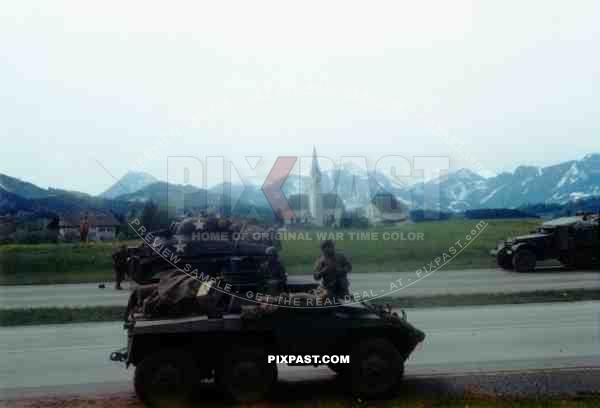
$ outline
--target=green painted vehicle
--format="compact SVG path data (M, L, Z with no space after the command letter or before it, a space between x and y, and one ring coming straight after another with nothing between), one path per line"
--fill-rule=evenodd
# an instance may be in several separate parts
M346 304L333 307L276 307L263 313L248 313L236 302L220 316L196 316L177 319L132 319L125 324L128 340L127 347L112 354L111 359L135 366L134 385L137 396L149 406L179 399L189 400L201 381L211 380L226 397L238 401L254 401L266 398L277 382L277 365L268 356L301 356L300 361L289 361L287 365L326 365L340 376L350 393L364 397L381 397L396 392L404 373L404 363L419 344L424 341L425 334L407 321L404 311L400 315L382 307L364 303ZM320 358L331 355L348 357L348 361L327 364Z
M197 218L189 218L173 224L169 229L153 232L145 236L143 241L139 246L128 248L128 274L131 279L141 285L156 284L162 272L175 269L201 272L212 277L222 278L239 290L268 290L286 291L287 287L287 275L278 253L278 242L266 240L244 240L239 237L254 235L236 231L229 223L223 227L208 224Z
M581 214L573 217L564 217L543 223L537 230L527 235L513 237L499 243L496 249L491 251L491 255L496 257L498 266L507 270L514 270L518 272L527 272L534 271L538 262L548 260L557 260L565 266L573 268L589 268L600 263L600 235L599 216L594 214Z

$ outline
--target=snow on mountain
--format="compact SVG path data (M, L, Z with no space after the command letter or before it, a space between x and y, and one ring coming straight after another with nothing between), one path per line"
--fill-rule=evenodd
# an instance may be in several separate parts
M487 195L482 199L480 200L480 204L484 204L494 197L497 193L505 187L506 186L500 186Z
M569 161L546 167L520 166L512 172L504 172L492 177L486 178L469 169L460 169L431 180L406 186L383 174L365 170L350 163L340 168L323 172L323 192L337 192L349 207L358 207L365 206L376 192L383 190L390 192L404 203L414 208L437 209L444 211L460 211L479 208L512 208L535 203L554 203L563 204L571 200L600 195L600 154L591 154L578 161ZM283 189L285 194L307 193L310 186L310 177L289 177Z
M574 162L567 172L564 175L559 182L556 188L559 189L566 184L573 184L579 181L586 180L588 176L583 172L579 170L577 162Z
M392 194L400 201L409 207L456 212L480 208L516 208L524 205L540 203L552 203L563 204L569 201L600 195L600 154L591 154L578 161L569 161L546 167L520 166L512 172L504 172L492 177L487 178L469 169L461 169L447 173L438 178L409 185L405 185L383 173L365 169L352 163L348 163L335 169L322 170L321 178L322 193L337 193L344 202L347 208L358 208L367 206L375 194L384 191ZM311 187L311 177L296 175L288 175L282 187L283 195L287 198L296 194L308 194ZM260 186L253 186L243 195L254 203L267 203ZM238 187L230 185L231 195L242 194Z
M430 203L426 208L431 207L454 211L464 208L514 208L524 205L536 203L554 203L563 204L574 199L578 199L597 195L600 191L600 154L586 155L581 161L570 161L542 168L531 166L520 166L511 173L505 172L491 178L484 178L468 170L461 170L451 173L446 177L429 183L430 191L425 187L423 201ZM440 204L431 206L432 202Z

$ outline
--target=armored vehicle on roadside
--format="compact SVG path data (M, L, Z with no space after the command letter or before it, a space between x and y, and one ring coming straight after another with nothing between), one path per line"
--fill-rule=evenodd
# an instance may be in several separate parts
M595 214L578 214L577 216L560 218L545 223L528 235L513 237L499 243L496 249L492 250L491 254L496 257L497 263L501 268L521 272L533 271L538 261L556 259L567 267L580 268L588 268L600 262L600 233L599 216Z
M277 243L271 239L272 234L247 233L242 229L237 229L226 219L203 220L199 218L189 218L173 223L169 229L154 232L143 235L143 244L128 249L128 267L130 279L141 285L157 283L162 272L173 269L185 270L186 272L197 271L213 277L222 277L238 290L262 290L269 286L274 290L284 290L287 280L287 275L278 255Z
M287 361L288 365L327 365L338 374L353 394L368 397L382 396L395 390L404 373L404 364L419 343L424 340L425 334L407 321L405 312L400 316L389 309L365 303L348 303L333 307L273 307L232 305L220 315L187 317L176 319L152 319L138 318L130 319L125 325L128 335L127 347L111 354L111 360L135 366L134 385L137 396L148 405L163 404L167 407L176 400L189 399L201 381L214 380L215 385L229 398L239 401L252 401L264 398L277 382L278 371L273 356L299 356L295 361ZM327 361L328 356L349 356L349 361ZM247 313L247 307L253 308L255 313Z

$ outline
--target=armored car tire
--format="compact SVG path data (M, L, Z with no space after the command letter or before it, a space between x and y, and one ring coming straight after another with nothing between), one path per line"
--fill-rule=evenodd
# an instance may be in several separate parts
M513 266L516 272L530 272L535 270L536 262L536 255L531 250L523 248L518 250L513 257Z
M497 255L497 265L501 268L507 270L512 270L513 268L513 258L512 256L507 254L505 250L501 250Z
M350 389L353 395L368 398L377 398L390 396L394 394L403 377L404 371L404 360L401 354L392 343L385 339L381 338L372 338L361 341L358 345L354 347L350 357L350 366L345 374L348 378Z
M276 363L268 363L268 354L262 347L247 346L232 350L224 354L222 364L216 371L215 381L219 389L229 398L234 401L241 402L251 402L261 400L271 391L277 380L278 373Z
M194 382L197 377L196 372L191 356L183 352L175 350L163 350L145 357L136 367L134 377L134 387L137 397L150 407L184 404L190 399L194 386Z

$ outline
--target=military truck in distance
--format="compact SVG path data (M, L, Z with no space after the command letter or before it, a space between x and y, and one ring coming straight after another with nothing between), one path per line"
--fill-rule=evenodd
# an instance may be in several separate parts
M277 381L277 364L268 361L268 355L316 356L331 355L349 355L349 363L328 366L339 375L353 394L368 397L380 396L393 392L403 376L404 364L419 343L423 342L426 335L407 321L405 312L401 316L381 306L359 303L326 308L320 307L279 307L258 317L246 317L238 310L231 309L219 317L197 316L178 319L133 319L125 324L128 334L128 347L112 354L111 359L135 366L134 387L139 398L150 406L167 401L187 400L201 381L213 379L217 387L228 397L237 401L254 401L265 397Z
M579 214L573 217L565 217L546 222L530 234L511 238L499 243L497 248L491 251L492 255L496 257L498 266L504 269L520 272L527 272L535 270L537 261L556 259L566 266L574 268L588 268L600 262L600 217L596 214L587 214Z

